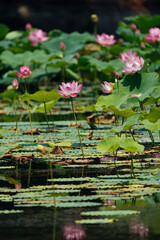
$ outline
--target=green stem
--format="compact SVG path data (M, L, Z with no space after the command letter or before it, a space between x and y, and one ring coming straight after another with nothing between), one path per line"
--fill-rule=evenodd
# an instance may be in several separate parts
M28 174L28 188L30 185L31 172L32 160L30 160Z
M133 177L134 178L135 177L134 174L133 159L133 154L131 152L131 179Z
M44 102L45 115L47 124L48 125L48 129L51 141L53 143L52 137L51 134L48 120L46 108L46 103Z
M16 179L18 179L18 160L16 158Z
M54 185L53 172L52 163L50 158L50 164L49 162L50 170L50 175L52 182L53 196L54 208L53 223L53 238L51 239L55 240L56 232L56 205L55 190Z
M115 155L114 153L114 163L117 176L118 177L119 177L117 169L116 159L117 157L117 150Z
M17 134L18 125L17 118L17 112L16 99L16 92L14 92L14 100L15 110L16 124L16 136Z
M65 82L65 67L61 67L62 79L63 82Z
M27 100L28 107L28 111L30 124L31 131L31 135L33 135L33 130L32 125L31 114L29 104L29 100Z
M129 130L131 135L132 135L133 140L135 141L134 135L131 130L132 129Z
M75 119L76 124L79 137L81 148L83 159L84 161L84 154L83 149L82 142L79 129L77 120L76 115L74 109L72 97L71 96L71 101L73 114Z
M71 101L73 114L75 119L76 124L79 137L81 148L83 159L84 161L84 154L83 149L82 142L79 129L77 120L76 115L74 109L72 97L71 96ZM84 167L83 165L82 170L81 176L83 179L84 171ZM80 195L80 190L79 192L79 197ZM82 180L81 183L82 185Z
M118 96L120 92L119 89L119 80L117 78L117 84Z
M152 145L156 145L155 144L154 138L152 133L148 128L149 135L151 139L152 143ZM143 112L143 109L144 111L143 106L139 100L140 107Z
M97 23L94 23L94 34L96 38L97 32Z
M156 145L155 144L154 138L152 133L148 128L149 135L151 139L152 143L152 145Z
M27 92L27 88L26 77L25 80L25 92Z

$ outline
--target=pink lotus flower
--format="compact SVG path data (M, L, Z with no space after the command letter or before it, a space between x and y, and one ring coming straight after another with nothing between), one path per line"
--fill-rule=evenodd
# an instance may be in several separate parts
M100 85L103 87L103 92L106 93L111 93L113 89L114 83L104 81L104 83Z
M16 75L19 77L24 79L29 77L31 75L31 71L30 71L29 67L25 66L21 66L23 67L20 67L20 73L18 72L16 72Z
M145 36L145 38L146 42L154 42L152 43L156 42L160 42L160 29L157 27L153 28L150 28L149 30L149 34Z
M139 56L135 57L136 58L130 61L125 63L126 65L122 71L122 72L127 73L134 73L140 70L141 70L142 66L143 68L144 63L144 59L141 57L137 57Z
M114 40L115 35L114 37L114 35L110 35L103 33L100 35L97 34L96 39L96 40L100 45L105 46L111 46L115 44L116 42L116 40Z
M44 32L40 29L41 30L37 30L33 31L33 32L28 38L31 42L32 46L35 46L39 43L41 43L49 39L50 38L46 36L46 32Z
M12 83L12 86L14 90L17 90L19 86L19 84L17 80L18 79L14 79Z
M32 30L32 25L29 23L28 22L25 26L26 31L28 31Z
M60 42L60 48L63 52L66 48L66 45L62 42Z
M125 52L121 53L120 52L121 59L120 60L126 63L126 62L133 61L134 61L134 60L137 56L137 52L135 51L136 52L132 52L132 50L128 50L128 53Z
M83 84L79 84L78 86L78 82L73 81L72 83L69 82L65 84L65 83L62 82L61 86L60 84L59 86L61 90L61 91L59 90L57 91L58 93L66 98L72 97L76 97L78 93L81 89Z
M66 240L79 240L83 238L86 238L86 232L83 230L81 225L68 225L70 226L65 226L63 229L63 235L65 239Z

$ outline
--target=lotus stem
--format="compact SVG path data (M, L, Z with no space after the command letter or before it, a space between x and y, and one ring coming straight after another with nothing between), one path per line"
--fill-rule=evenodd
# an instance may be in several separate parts
M134 176L134 172L133 159L133 154L131 152L131 178L132 178L136 177Z
M96 38L97 32L97 23L98 22L94 23L94 34Z
M15 112L16 122L16 136L17 134L18 125L17 116L17 112L16 99L16 92L14 92L14 105L15 109L14 107Z
M152 133L148 128L149 135L150 139L151 137L152 145L156 145L155 144L154 138ZM143 106L139 100L140 107L143 112L143 109L144 111Z
M71 101L73 114L75 119L76 124L79 137L81 148L83 159L84 161L84 154L83 149L82 142L79 129L77 120L76 115L74 109L72 97L71 96ZM81 176L83 179L84 171L84 167L83 165L82 170ZM80 193L79 191L79 195L80 197ZM81 183L82 185L82 180Z
M54 186L53 171L51 159L49 164L50 168L50 175L52 182L53 196L54 208L53 223L54 223L53 226L53 238L51 239L55 240L56 232L56 205L55 190Z
M120 94L119 87L119 80L117 78L117 84L118 96Z
M132 129L129 130L131 135L132 135L133 140L135 141L134 135L131 130Z
M154 138L152 133L148 128L149 135L151 139L152 143L152 145L156 145L155 144Z
M27 100L28 110L29 118L31 131L31 135L33 135L33 130L32 125L31 114L29 104L29 100ZM26 77L25 80L25 92L27 92L27 88Z
M48 125L48 129L51 141L53 143L52 137L51 134L48 120L46 108L46 103L44 102L45 115L47 124Z
M27 100L28 107L28 111L30 124L31 131L31 135L33 135L33 130L32 125L31 114L29 104L29 100Z
M114 163L117 176L118 177L119 177L117 169L116 158L117 160L117 150L116 153L114 155Z
M76 115L74 110L73 101L71 97L71 99L72 109L75 120L76 124L79 137L81 148L83 159L84 161L84 154L83 149L82 142L79 129L77 120Z
M30 184L31 172L32 160L30 160L28 172L28 183L27 185L29 188Z

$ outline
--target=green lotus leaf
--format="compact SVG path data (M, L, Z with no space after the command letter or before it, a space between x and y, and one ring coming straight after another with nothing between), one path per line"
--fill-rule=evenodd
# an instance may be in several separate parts
M134 116L135 113L132 109L128 109L120 110L114 106L112 105L108 107L110 108L109 109L113 112L120 116L125 118L129 117Z
M130 152L134 152L143 151L145 146L141 145L133 140L132 139L116 137L108 137L100 142L97 146L97 150L101 152L112 152L116 151L119 147L124 149Z
M127 95L125 94L118 95L116 94L110 94L112 95L102 96L99 97L95 106L95 108L97 111L102 109L104 105L105 108L108 108L110 106L120 107L122 103L125 103L127 99Z
M144 119L145 120L146 119L153 123L156 123L160 118L160 107L153 107L151 108L149 113L145 114Z
M22 94L22 99L23 101L28 100L32 100L45 103L53 101L57 101L62 97L61 95L57 93L57 89L54 89L49 92L45 91L38 91L33 94L29 94L27 91L23 96Z
M141 122L143 123L145 128L153 132L159 131L160 129L160 119L156 122L150 122L150 121L146 119Z

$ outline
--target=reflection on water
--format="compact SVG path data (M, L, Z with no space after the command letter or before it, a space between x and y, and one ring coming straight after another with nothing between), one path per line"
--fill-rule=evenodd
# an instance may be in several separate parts
M80 240L86 238L86 232L84 231L82 226L78 224L76 225L66 225L63 229L63 235L65 239L66 240Z
M148 238L149 228L142 222L139 223L135 221L131 221L129 224L129 231L131 234L133 238L134 239L147 240Z

